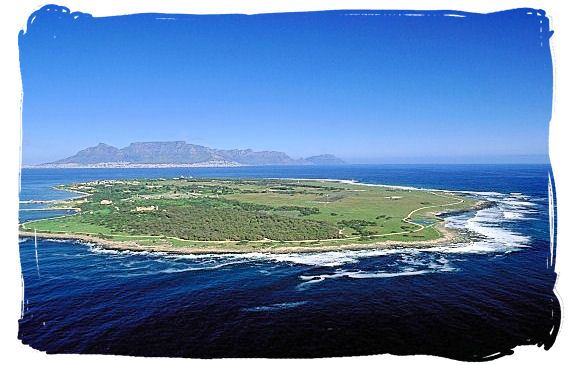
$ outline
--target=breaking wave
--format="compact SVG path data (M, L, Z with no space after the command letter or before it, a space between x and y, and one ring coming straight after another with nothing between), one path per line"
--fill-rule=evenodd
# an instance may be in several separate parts
M300 306L301 306L307 303L307 301L299 301L295 302L289 302L272 304L264 306L259 306L247 308L242 308L241 311L254 312L275 311L288 309L293 308Z

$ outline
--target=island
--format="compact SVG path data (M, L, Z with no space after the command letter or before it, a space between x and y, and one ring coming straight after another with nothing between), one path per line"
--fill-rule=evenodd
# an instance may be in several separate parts
M76 193L77 197L56 202L45 209L61 209L74 210L74 214L26 222L19 225L20 235L89 241L111 249L181 253L305 252L384 247L427 247L455 242L460 239L458 233L445 228L443 214L478 209L486 205L486 201L473 199L451 192L355 183L337 180L263 179L242 178L234 179L179 178L104 180L59 185L54 188Z

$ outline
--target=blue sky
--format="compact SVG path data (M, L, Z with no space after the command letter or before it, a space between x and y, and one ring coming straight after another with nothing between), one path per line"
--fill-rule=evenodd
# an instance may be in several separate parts
M296 158L330 152L352 163L453 163L530 162L548 161L548 127L552 105L552 63L548 43L546 18L523 11L455 17L430 12L423 16L410 16L395 12L347 11L285 14L196 16L149 14L100 18L52 7L32 14L25 34L20 34L20 57L23 85L23 165L47 162L72 155L79 150L102 142L121 148L135 141L181 140L217 148L246 148L283 151ZM364 13L376 15L348 15Z

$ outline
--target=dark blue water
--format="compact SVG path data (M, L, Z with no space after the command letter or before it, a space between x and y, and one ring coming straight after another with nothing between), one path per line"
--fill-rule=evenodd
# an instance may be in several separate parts
M386 165L381 166L309 167L250 167L244 168L23 170L21 200L44 200L65 198L66 194L49 188L60 183L114 178L191 176L198 177L286 177L352 179L360 182L467 191L469 195L494 201L494 205L484 210L448 217L448 226L468 232L473 241L437 249L393 249L303 254L175 255L117 252L74 241L37 240L37 261L34 239L20 239L20 250L25 292L19 338L34 348L51 353L101 353L154 356L213 357L316 357L389 353L398 354L430 354L464 360L479 360L509 353L515 346L527 344L549 347L553 344L560 319L559 304L552 291L556 278L550 243L549 200L549 165L440 166ZM21 211L19 220L37 219L37 213Z

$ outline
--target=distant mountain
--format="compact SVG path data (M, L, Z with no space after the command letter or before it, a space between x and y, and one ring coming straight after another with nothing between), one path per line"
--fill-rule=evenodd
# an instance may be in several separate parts
M54 162L63 164L68 163L72 163L89 164L102 162L115 161L120 157L121 151L117 148L103 143L99 143L96 147L90 147L80 151L75 155L71 157L61 160Z
M174 141L172 142L135 142L126 147L121 149L102 143L96 146L87 148L78 152L74 155L60 160L41 165L37 167L145 167L158 165L179 166L239 166L243 165L254 166L279 165L336 165L345 163L340 159L330 154L315 156L297 160L293 159L285 153L276 151L260 151L256 152L250 149L234 149L228 150L214 149L199 145L189 144L183 141Z
M321 154L323 155L319 155L306 158L305 160L312 164L317 165L341 165L346 163L342 160L333 155L329 154Z
M272 151L267 151L255 152L250 149L242 150L235 149L231 150L213 150L225 160L235 162L244 165L292 165L296 164L294 160L286 154L282 152Z

